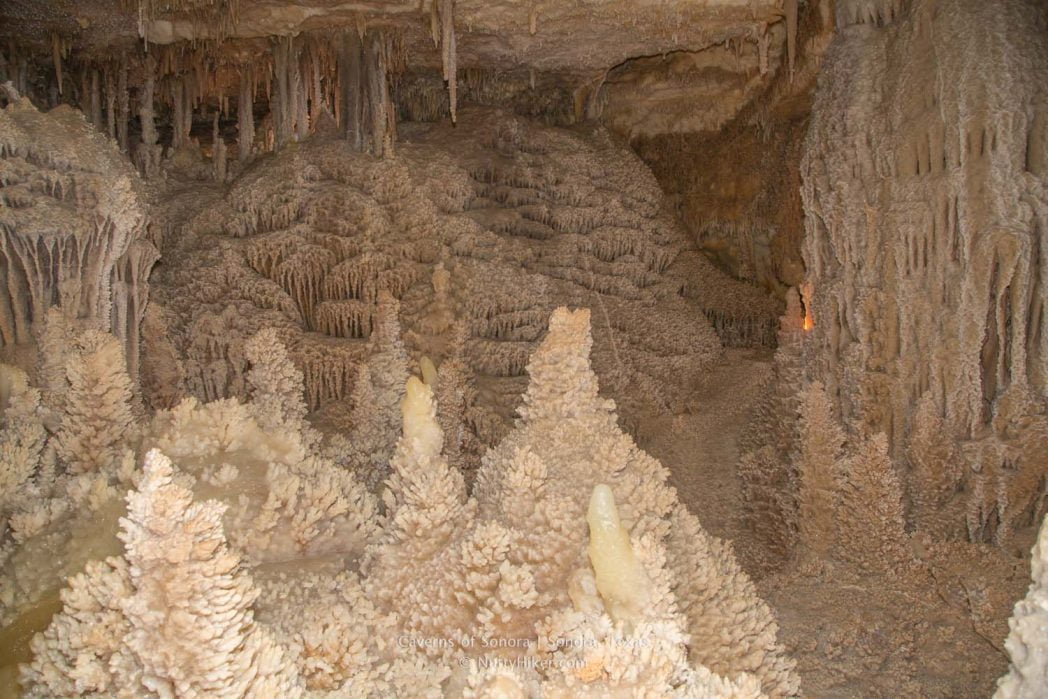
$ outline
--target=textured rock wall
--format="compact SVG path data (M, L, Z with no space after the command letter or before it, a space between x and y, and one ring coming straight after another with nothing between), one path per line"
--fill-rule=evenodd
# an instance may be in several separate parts
M1006 540L1011 530L1035 523L1043 512L1044 478L1048 468L1048 431L1044 418L1048 373L1048 335L1045 331L1048 210L1048 160L1044 147L1048 125L1048 13L1043 3L1019 0L995 3L940 1L837 3L838 37L825 58L802 167L806 228L804 257L808 270L814 356L807 372L823 380L843 418L888 434L893 456L905 466L911 500L964 515L970 538ZM935 431L961 444L959 450L934 452L926 442Z
M799 18L792 66L782 55L789 49L784 27L772 26L754 48L746 44L736 50L710 49L693 59L703 70L690 74L677 67L683 58L671 56L666 72L672 79L690 75L685 87L676 88L693 99L688 105L674 104L672 82L627 73L629 91L613 82L608 88L611 98L604 112L604 121L629 137L632 145L657 176L661 186L674 201L683 224L702 251L722 269L735 277L759 285L783 299L788 288L803 283L805 269L801 253L804 213L800 196L800 163L817 73L834 28L830 2L808 2ZM644 128L622 129L623 115L644 115ZM642 111L654 102L663 118ZM618 100L639 100L639 104L618 104ZM643 87L651 94L645 103Z
M163 270L162 305L184 366L188 390L203 400L243 394L243 340L265 325L280 328L304 374L311 409L347 398L373 329L380 291L398 298L409 350L441 361L457 341L480 381L483 401L508 417L522 389L526 358L543 332L550 308L563 304L594 308L595 364L607 388L626 408L678 405L691 381L720 350L718 336L735 343L769 343L776 305L755 289L725 277L702 258L663 209L662 193L639 161L600 130L587 134L551 129L491 111L463 111L458 126L405 126L396 158L380 160L357 152L343 141L322 134L253 165L221 199L175 200L168 221L192 206L188 222L171 235L173 264Z
M0 111L0 289L0 347L7 358L15 358L20 350L32 344L50 307L57 306L65 316L106 328L124 342L129 373L137 378L140 328L148 298L148 275L159 254L148 238L141 182L135 172L121 157L115 145L89 126L82 114L64 106L43 114L22 97ZM23 366L32 363L20 358Z

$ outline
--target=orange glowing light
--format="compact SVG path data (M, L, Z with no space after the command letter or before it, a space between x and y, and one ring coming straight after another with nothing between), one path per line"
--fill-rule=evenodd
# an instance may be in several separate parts
M803 327L804 331L809 331L813 329L814 325L811 315L805 314L803 323Z

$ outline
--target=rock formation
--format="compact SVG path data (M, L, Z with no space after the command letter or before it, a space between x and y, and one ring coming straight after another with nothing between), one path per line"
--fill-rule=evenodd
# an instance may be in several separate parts
M61 594L62 609L32 643L34 661L23 668L21 681L29 696L130 694L189 696L202 691L217 696L300 695L303 690L368 693L399 690L477 691L491 683L516 685L520 692L554 697L606 691L711 692L718 696L795 696L799 687L792 663L776 640L775 620L723 544L704 533L664 483L665 471L616 426L612 402L602 399L587 357L591 346L589 312L558 309L551 318L549 333L530 364L524 419L483 462L474 495L467 495L462 475L447 464L431 388L412 376L402 402L403 428L383 491L384 517L376 518L365 494L339 501L319 461L297 471L271 463L266 476L271 493L256 515L246 500L250 450L280 458L260 432L244 442L251 418L241 414L238 427L225 418L243 407L224 400L197 408L191 400L153 427L153 441L189 467L182 472L157 448L148 451L120 524L124 555L88 563ZM296 410L285 411L290 363L271 334L262 333L250 342L257 412L279 433L295 435ZM314 567L286 568L257 588L244 568L255 565L265 577L267 555L277 552L282 560L315 560ZM340 565L354 534L340 523L356 521L367 547L358 572ZM216 500L193 501L196 480L205 493L242 492L233 512ZM688 561L687 575L669 561ZM626 567L633 583L622 587ZM229 548L236 541L247 557ZM729 643L722 629L735 629Z
M1048 475L1048 199L1048 5L1040 0L530 0L308 1L300 0L0 1L0 695L45 696L799 696L1038 696L1044 685L1040 617Z

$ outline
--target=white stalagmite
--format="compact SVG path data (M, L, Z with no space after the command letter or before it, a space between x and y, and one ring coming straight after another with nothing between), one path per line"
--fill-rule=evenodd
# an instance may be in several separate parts
M1032 550L1031 565L1032 582L1026 597L1016 604L1013 615L1009 621L1010 632L1004 643L1011 660L1009 672L999 680L994 699L1037 699L1048 695L1048 517L1041 526L1038 538Z
M285 651L255 619L252 606L259 592L241 565L240 555L228 547L221 524L225 506L215 501L193 502L192 493L178 483L178 473L165 455L155 450L148 452L138 490L129 492L127 517L120 520L125 556L89 564L84 574L74 577L62 595L63 607L46 630L32 640L33 662L22 667L22 683L29 697L81 695L101 696L234 697L299 697L303 693L299 678Z
M624 623L629 629L641 619L650 600L650 583L640 563L635 556L630 541L629 533L621 523L612 490L606 484L599 484L594 487L587 514L590 537L588 548L589 558L594 570L597 588L611 617L618 623Z
M423 382L428 386L435 390L437 385L438 377L438 371L432 360L428 356L423 356L420 360L420 370Z
M428 455L428 459L439 455L443 445L443 436L436 420L436 416L431 387L413 376L407 380L405 395L401 405L403 424L403 439L413 444L418 453Z

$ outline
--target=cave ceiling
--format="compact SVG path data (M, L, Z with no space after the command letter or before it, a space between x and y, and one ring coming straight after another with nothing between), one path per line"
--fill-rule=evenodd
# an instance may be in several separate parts
M746 40L754 42L783 19L783 0L589 0L536 2L519 0L458 0L453 7L459 66L503 70L533 69L540 72L573 75L599 74L632 58L699 50L712 46ZM258 39L314 32L380 29L399 33L410 68L440 67L441 54L434 44L435 0L352 2L325 0L294 2L263 0L156 0L140 2L121 0L7 0L0 4L0 40L48 50L58 37L66 50L102 54L137 44L141 38L152 44ZM228 42L230 50L251 42Z

